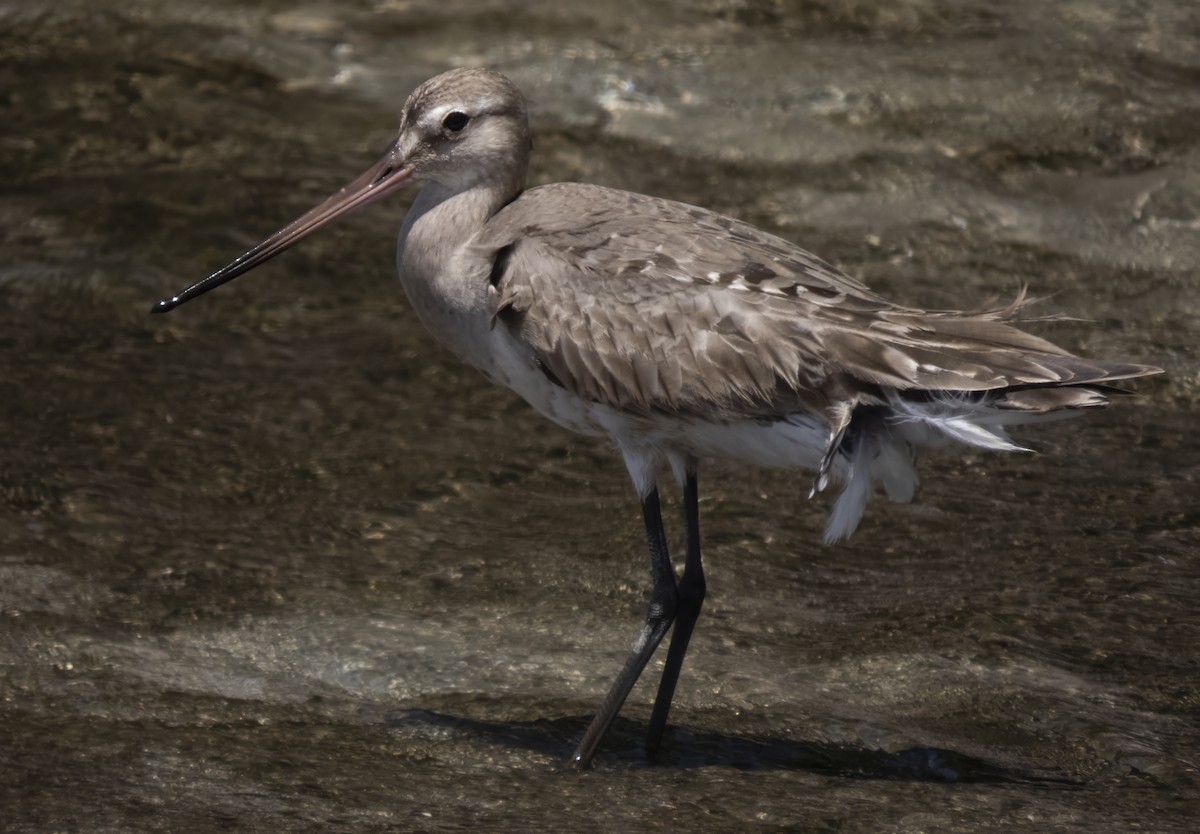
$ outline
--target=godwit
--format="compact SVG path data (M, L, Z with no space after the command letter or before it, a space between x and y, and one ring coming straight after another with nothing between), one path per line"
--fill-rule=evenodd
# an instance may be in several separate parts
M648 613L635 645L573 756L584 768L672 622L674 630L647 734L646 751L652 757L660 743L680 669L705 593L699 534L697 460L705 456L731 457L761 465L798 467L815 471L814 493L835 479L845 483L823 534L828 543L851 535L876 484L893 500L908 501L917 484L913 449L950 440L990 450L1018 450L1003 427L1103 407L1108 383L1162 372L1143 365L1084 359L1002 321L1018 307L978 312L932 312L898 305L795 245L734 219L682 203L585 184L561 183L524 190L530 143L524 98L514 83L493 71L460 68L418 86L403 106L398 137L374 168L222 269L153 308L163 313L252 269L329 222L413 182L423 185L398 235L400 281L418 317L437 340L494 382L508 386L549 419L577 433L612 438L623 458L643 506L653 580ZM668 552L656 485L665 461L685 495L686 559L678 583Z

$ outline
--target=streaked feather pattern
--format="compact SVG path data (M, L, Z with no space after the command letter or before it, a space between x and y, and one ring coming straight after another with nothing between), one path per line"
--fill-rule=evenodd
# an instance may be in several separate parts
M911 390L984 391L1023 385L1070 385L1117 380L1145 373L1145 367L1084 360L1000 320L1010 310L976 313L928 312L892 304L845 274L781 239L734 220L678 203L587 185L562 184L529 190L492 219L477 244L508 250L505 270L495 283L497 313L535 351L549 375L581 396L619 408L666 414L717 414L726 419L782 414L794 408L826 407L843 399L878 402L877 387ZM588 204L591 222L579 227L557 204Z
M528 348L545 377L583 400L642 417L725 423L780 420L791 414L816 415L830 430L814 489L823 489L838 457L846 490L835 506L826 539L843 538L854 529L874 483L882 483L892 497L905 501L916 487L911 447L949 439L985 449L1019 451L1002 427L1105 405L1103 385L1157 371L1146 366L1082 359L1007 322L1022 304L977 312L925 311L891 303L830 265L782 239L730 218L680 203L584 184L557 184L528 190L493 217L471 244L480 257L492 253L491 293L494 321Z

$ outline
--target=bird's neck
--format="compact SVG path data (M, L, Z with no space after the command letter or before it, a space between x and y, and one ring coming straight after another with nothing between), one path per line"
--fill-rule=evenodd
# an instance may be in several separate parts
M424 275L428 261L440 266L445 263L445 258L465 243L504 205L521 189L519 185L485 183L462 189L453 189L438 183L428 183L421 190L405 218L399 237L399 251L402 273L407 260Z
M482 360L474 355L480 346L457 342L488 331L487 278L491 263L487 255L470 244L492 216L519 192L520 186L508 184L478 184L470 188L456 191L432 182L422 189L405 219L398 240L398 267L402 284L415 312L429 331L453 352L477 365Z

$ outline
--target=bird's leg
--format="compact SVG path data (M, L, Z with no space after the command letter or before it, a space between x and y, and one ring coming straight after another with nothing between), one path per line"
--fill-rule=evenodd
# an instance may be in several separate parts
M657 489L653 489L642 501L644 517L649 543L653 584L649 606L644 625L624 666L603 700L599 710L589 726L574 755L573 762L581 769L589 767L598 743L613 721L651 656L670 627L675 617L678 603L678 594L674 572L669 556Z
M701 561L697 477L694 467L689 469L684 487L686 535L686 560L683 574L678 585L678 604L674 628L647 735L645 748L648 759L655 758L665 730L666 722L680 672L694 626L698 618L706 592L706 584Z

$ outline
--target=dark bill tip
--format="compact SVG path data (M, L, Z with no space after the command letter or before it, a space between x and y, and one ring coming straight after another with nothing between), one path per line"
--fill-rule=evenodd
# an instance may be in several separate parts
M337 218L370 204L402 187L412 180L412 170L398 165L396 159L398 143L394 143L376 164L351 183L300 217L224 267L168 299L159 300L149 311L154 314L166 313L190 300L230 281L286 250L299 241Z

